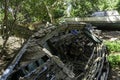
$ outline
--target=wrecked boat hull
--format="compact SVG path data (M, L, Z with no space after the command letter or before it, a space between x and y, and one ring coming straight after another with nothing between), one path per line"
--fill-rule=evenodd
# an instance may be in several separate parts
M108 52L106 48L103 44L101 39L99 39L99 37L94 34L94 30L91 25L85 23L81 23L75 22L73 23L64 23L58 26L50 25L44 27L30 37L26 44L24 45L16 56L6 69L2 76L1 75L0 80L91 80L96 79L103 80L107 80L108 75L109 71L109 64L107 60L107 58Z

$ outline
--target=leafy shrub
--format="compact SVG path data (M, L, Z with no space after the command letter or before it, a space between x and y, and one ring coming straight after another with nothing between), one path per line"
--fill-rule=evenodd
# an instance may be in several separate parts
M111 66L114 67L118 66L119 68L120 62L120 55L116 54L112 54L108 56L108 61L109 61Z
M111 52L120 52L120 41L106 41L104 42L110 51Z

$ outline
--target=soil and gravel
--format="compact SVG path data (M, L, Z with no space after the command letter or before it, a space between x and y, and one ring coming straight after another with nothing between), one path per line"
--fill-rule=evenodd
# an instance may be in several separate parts
M120 31L101 31L101 36L103 40L120 40Z
M11 38L10 36L7 42L7 44L6 48L7 46L6 50L7 48L6 53L8 53L8 55L6 56L2 56L0 59L0 76L4 70L4 68L9 62L10 61L11 61L13 56L15 55L16 51L18 51L20 47L21 47L24 42L24 39L22 38L20 38L12 36ZM0 45L2 45L4 40L3 41L2 37L0 37Z

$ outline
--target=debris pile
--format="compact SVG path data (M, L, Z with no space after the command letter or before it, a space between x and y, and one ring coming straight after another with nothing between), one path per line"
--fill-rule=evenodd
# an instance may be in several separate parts
M106 58L106 57L108 53L106 48L103 44L102 42L94 32L94 29L92 29L90 24L74 22L72 23L64 23L58 26L49 25L41 28L40 30L31 36L25 45L24 45L16 56L6 69L3 74L0 78L0 80L95 80L107 80L108 75L109 71L109 64Z

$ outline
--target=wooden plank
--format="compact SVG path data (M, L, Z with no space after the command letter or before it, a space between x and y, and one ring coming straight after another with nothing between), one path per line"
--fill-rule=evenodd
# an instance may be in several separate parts
M67 22L71 21L82 22L93 22L106 23L120 23L120 16L107 16L103 17L89 17L77 18L79 17L71 18L65 18L66 23Z

